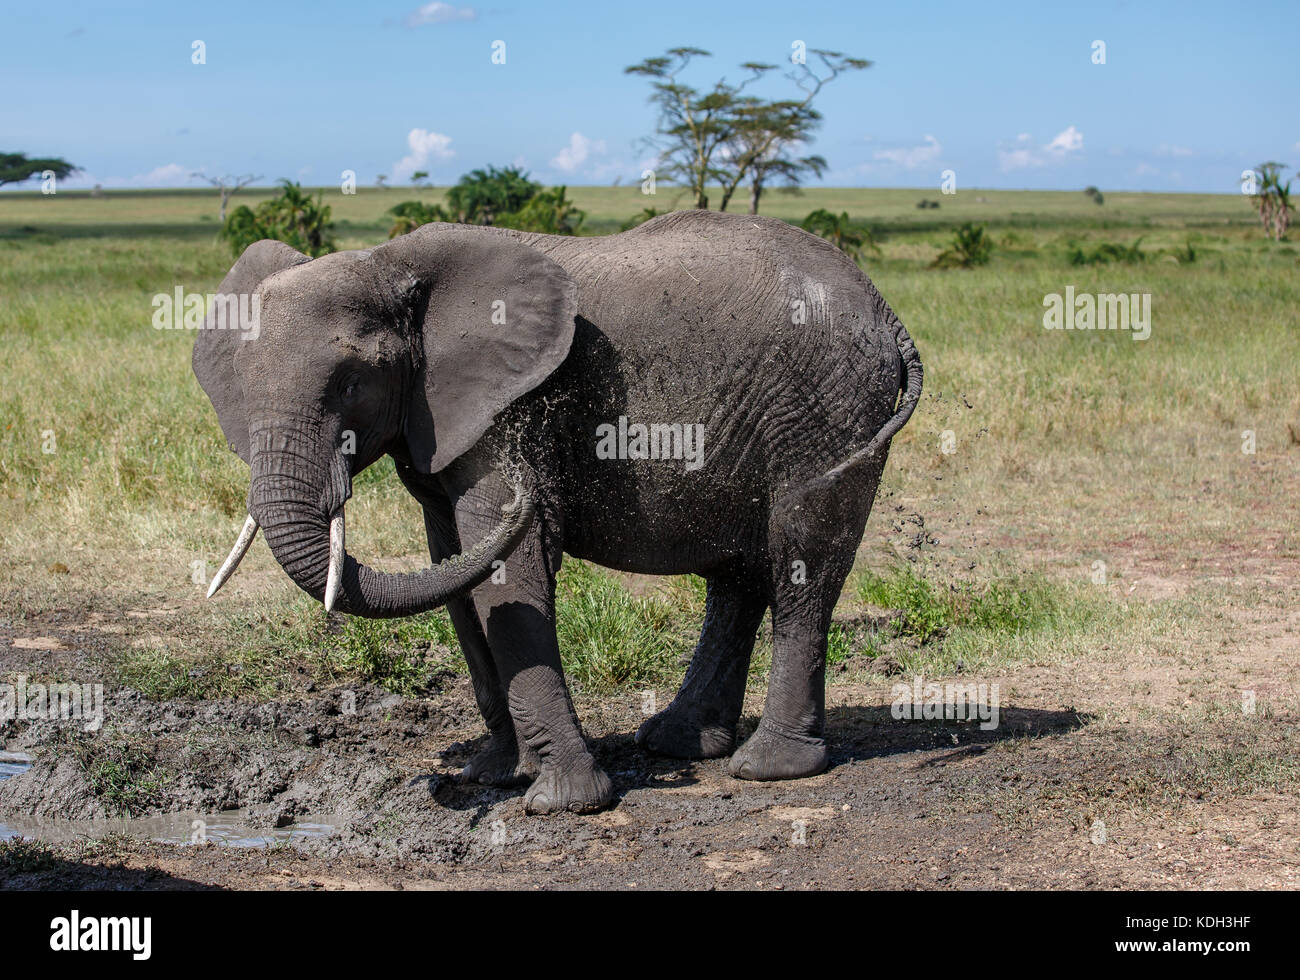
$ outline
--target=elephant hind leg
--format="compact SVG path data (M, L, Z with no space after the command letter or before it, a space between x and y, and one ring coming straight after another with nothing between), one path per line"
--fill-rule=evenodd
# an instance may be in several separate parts
M825 658L833 611L855 557L879 478L878 468L863 492L833 492L802 502L796 510L773 509L775 516L769 529L770 581L773 634L773 658L764 713L756 731L731 757L728 770L736 777L757 780L793 779L819 774L829 763L824 735L825 713Z
M735 745L735 729L742 709L748 673L757 628L768 604L761 579L736 568L707 577L706 613L700 637L681 687L670 705L644 722L636 734L636 742L652 752L676 758L715 758L730 754Z

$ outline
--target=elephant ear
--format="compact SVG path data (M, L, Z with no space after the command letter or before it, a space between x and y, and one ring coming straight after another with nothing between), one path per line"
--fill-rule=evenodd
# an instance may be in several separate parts
M229 307L219 300L207 310L203 328L198 332L192 356L193 372L216 410L222 431L232 450L247 463L250 459L249 421L243 392L235 372L234 357L241 344L255 336L255 331L229 321ZM252 309L251 297L264 279L283 269L310 261L309 257L279 241L261 240L247 247L218 287L218 296L236 297L242 309Z
M575 283L559 265L537 250L501 231L436 224L425 226L376 250L400 262L418 284L417 294L428 300L417 328L422 332L423 356L406 421L406 435L413 467L420 473L436 473L475 444L502 410L545 380L566 358L573 338L577 308Z

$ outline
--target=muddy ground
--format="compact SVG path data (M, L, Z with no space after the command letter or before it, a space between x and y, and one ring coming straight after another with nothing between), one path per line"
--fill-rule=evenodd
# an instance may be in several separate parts
M790 783L758 784L731 779L722 760L691 763L648 757L632 741L643 714L641 693L577 700L595 756L614 781L617 805L595 816L526 817L521 792L458 783L457 773L483 734L466 677L447 671L421 699L402 698L375 687L317 689L309 681L273 701L149 701L129 690L109 690L105 706L117 743L134 747L128 761L146 788L131 804L151 813L240 811L264 828L321 820L336 828L329 836L263 847L163 844L120 834L65 840L0 861L0 886L8 888L757 888L1292 888L1300 884L1300 810L1294 790L1276 791L1259 773L1297 750L1295 718L1272 709L1251 716L1233 708L1247 684L1268 704L1284 706L1297 688L1296 604L1226 605L1233 642L1168 660L1043 664L978 679L1001 684L1002 725L985 732L974 722L898 722L890 716L891 679L864 684L832 680L828 693L831 766L822 776ZM0 728L4 750L31 754L33 768L0 784L0 821L102 820L110 815L102 785L92 786L83 756L95 743L70 723L12 722ZM40 669L91 677L118 639L98 629L113 618L101 610L67 609L0 625L0 676ZM1176 570L1137 555L1133 560L1135 587L1165 592L1189 586ZM764 691L755 685L747 699L742 735L756 725ZM1300 581L1289 559L1267 570L1277 583Z

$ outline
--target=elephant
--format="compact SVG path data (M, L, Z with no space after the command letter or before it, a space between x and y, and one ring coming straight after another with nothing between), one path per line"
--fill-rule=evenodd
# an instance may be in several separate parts
M191 363L229 445L251 468L246 524L208 594L229 578L259 528L283 571L327 609L365 617L397 617L445 606L465 657L488 736L460 778L498 786L525 786L526 813L593 812L612 803L612 786L585 742L561 665L555 625L555 578L565 554L612 569L654 575L699 574L706 582L704 624L678 694L635 733L643 750L684 760L729 757L729 773L744 780L810 777L825 770L825 658L832 613L862 538L892 440L921 397L922 359L901 322L856 264L825 240L776 219L688 209L659 216L629 231L602 237L563 237L482 226L432 223L372 248L309 258L280 242L263 240L245 249L219 287L219 297L253 296L257 330L222 320L219 301L197 334ZM386 454L422 510L431 565L409 573L380 573L347 554L344 509L355 475ZM773 651L765 708L755 731L736 745L756 631L770 609Z

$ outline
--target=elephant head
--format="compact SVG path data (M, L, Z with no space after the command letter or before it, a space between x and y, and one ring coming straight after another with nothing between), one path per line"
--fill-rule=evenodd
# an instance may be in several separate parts
M566 357L573 337L577 288L564 270L540 252L499 231L433 224L373 249L332 254L312 260L279 242L262 241L248 247L227 276L195 344L192 368L215 408L229 446L252 468L247 521L233 551L212 582L209 596L231 575L260 526L276 559L298 586L333 608L363 616L400 616L433 608L489 577L494 562L509 555L532 523L535 508L527 487L520 485L499 526L471 549L417 573L387 574L368 568L346 554L343 512L354 475L388 452L422 474L438 473L476 444L502 409L540 384ZM228 320L232 307L255 310L256 330ZM220 301L240 294L256 298L237 307Z

